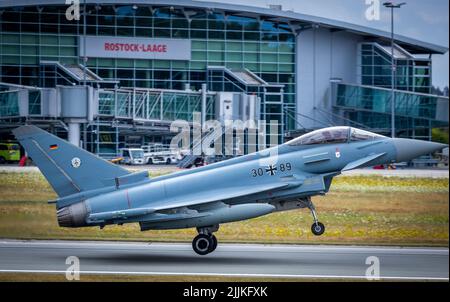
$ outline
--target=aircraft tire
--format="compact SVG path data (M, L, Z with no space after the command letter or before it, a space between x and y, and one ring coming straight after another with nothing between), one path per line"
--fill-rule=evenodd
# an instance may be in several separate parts
M325 231L325 225L320 222L316 222L318 223L313 223L311 227L311 230L314 235L318 236L322 235Z
M210 251L208 252L213 252L217 247L218 243L217 239L215 235L211 235L210 237L211 243Z
M213 241L212 241L210 236L203 234L198 234L193 240L192 245L193 249L197 254L201 255L205 255L211 252L210 250L213 244Z

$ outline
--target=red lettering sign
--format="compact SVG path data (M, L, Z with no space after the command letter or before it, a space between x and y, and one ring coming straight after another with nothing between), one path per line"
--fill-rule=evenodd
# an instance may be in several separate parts
M111 51L115 52L119 51L134 52L152 52L165 53L168 51L167 46L166 44L149 44L127 43L113 43L105 42L104 45L104 50L107 51Z

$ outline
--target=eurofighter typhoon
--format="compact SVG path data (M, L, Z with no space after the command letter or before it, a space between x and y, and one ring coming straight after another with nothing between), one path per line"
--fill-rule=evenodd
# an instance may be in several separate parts
M408 161L417 157L443 149L446 145L426 141L387 137L350 127L334 127L317 130L306 134L284 144L251 154L191 170L180 171L173 174L150 178L147 171L132 173L119 166L112 164L37 127L26 124L12 131L59 197L50 203L56 203L57 219L60 227L79 227L98 226L102 228L106 225L130 223L139 223L142 231L167 229L196 228L199 234L193 239L192 246L196 254L205 255L215 250L217 246L217 240L213 233L219 230L219 224L249 219L280 211L307 208L311 211L313 219L311 230L314 235L323 235L325 227L318 219L311 197L328 193L333 177L345 171L370 166Z

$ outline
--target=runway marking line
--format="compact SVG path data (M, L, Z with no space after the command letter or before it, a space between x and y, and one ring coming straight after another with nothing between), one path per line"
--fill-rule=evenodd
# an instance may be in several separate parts
M295 250L299 250L311 252L314 251L330 251L334 252L338 251L369 252L388 252L411 253L427 253L439 255L445 254L449 254L449 249L444 247L429 248L419 247L398 247L388 246L384 247L376 246L347 246L325 245L315 246L307 245L303 245L255 244L244 244L224 243L220 246L226 249L243 247L254 250L252 251L263 249L282 249L288 252ZM104 247L109 247L114 246L118 249L128 246L143 248L153 247L154 248L175 247L185 249L188 244L180 243L174 243L152 242L148 243L136 242L111 242L93 241L89 242L83 241L67 241L67 242L31 240L19 241L12 240L10 241L0 241L0 245L32 245L38 247L46 247L50 248L51 245L67 246L71 246L71 248L84 248L88 246L93 249Z
M322 279L349 279L368 280L366 276L349 276L327 275L303 275L281 274L244 274L222 273L190 273L168 272L123 272L101 271L80 271L80 274L97 275L131 275L152 276L150 275L159 276L211 276L234 277L238 277L275 278L301 278L303 279L308 278L315 279L313 278ZM380 277L380 280L421 280L444 281L449 281L449 278L441 277L404 277L386 276L384 277ZM60 273L65 274L66 270L8 270L0 269L0 273L41 273L58 274Z

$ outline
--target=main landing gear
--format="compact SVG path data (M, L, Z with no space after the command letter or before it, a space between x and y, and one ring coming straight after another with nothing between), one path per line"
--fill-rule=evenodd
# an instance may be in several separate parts
M314 222L313 223L311 227L311 230L314 235L318 236L322 235L325 231L325 225L318 221L318 220L315 209L314 204L312 203L310 198L301 201L305 207L309 208L313 217Z
M193 240L192 245L193 249L197 254L201 255L205 255L210 253L214 251L217 247L218 242L216 237L212 233L217 231L219 227L217 224L216 226L197 228L199 235L196 236Z

